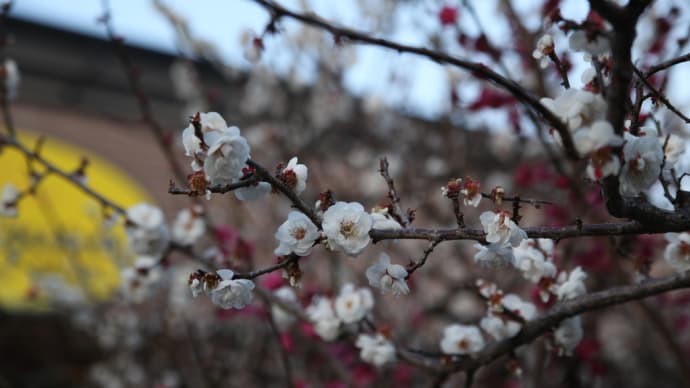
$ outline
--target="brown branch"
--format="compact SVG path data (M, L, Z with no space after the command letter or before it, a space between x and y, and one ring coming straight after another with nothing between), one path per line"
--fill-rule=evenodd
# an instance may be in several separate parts
M291 264L300 260L300 256L295 255L291 255L277 264L261 269L245 273L235 273L233 278L238 279L252 279L287 267Z
M293 376L288 353L283 344L281 338L281 334L276 324L272 314L270 310L270 302L267 298L263 300L269 304L268 322L277 344L281 358L282 363L285 374L285 386L289 388L294 388ZM262 293L258 295L263 296Z
M455 216L456 220L456 223L460 229L465 228L464 215L461 209L459 197L456 193L450 197L453 207L453 212Z
M238 182L230 184L224 184L211 186L207 187L207 190L213 193L223 194L237 189L251 186L261 181L262 180L256 177L251 177L244 180L241 180ZM171 180L171 184L168 190L168 193L174 195L181 195L196 196L205 195L205 193L200 193L188 187L180 188L175 186Z
M578 237L610 236L648 234L656 234L670 232L681 232L690 229L690 217L680 223L655 224L643 224L636 221L617 223L579 224L564 226L543 226L522 228L530 238L546 238L556 240ZM470 228L458 229L439 229L408 228L396 230L386 230L372 229L369 234L374 242L393 239L418 239L432 241L461 240L472 240L485 243L486 233L481 229Z
M662 149L663 151L663 157L658 178L660 181L663 189L664 195L669 202L675 207L676 200L671 194L668 183L663 175L664 168L666 164L667 160L666 150L667 150L668 143L670 139L670 134L666 136Z
M560 60L558 56L555 52L551 52L548 56L555 66L562 80L562 86L566 89L570 89L570 84L566 67L564 63Z
M312 222L318 227L321 228L321 221L319 216L315 212L313 208L305 203L294 191L283 182L275 177L267 170L262 166L249 158L246 163L250 167L255 169L255 174L262 180L271 184L274 189L280 192L288 198L292 202L293 206L309 217Z
M412 353L408 355L427 359L426 365L436 370L454 372L475 370L502 356L510 353L520 346L531 342L542 335L552 330L563 320L586 312L645 298L651 296L677 289L690 288L690 275L686 275L648 281L642 284L616 287L603 291L592 293L573 300L561 303L557 305L540 317L524 324L520 332L514 337L501 341L491 343L481 351L472 357L459 357L448 363L447 356L439 355L422 355L418 353Z
M650 67L647 70L644 74L644 77L647 78L658 72L665 70L677 64L678 64L690 61L690 53L688 53L683 55L673 58Z
M520 85L492 70L482 63L474 62L463 59L422 47L410 46L371 36L366 33L346 28L337 27L321 18L312 14L293 12L271 0L252 0L272 12L272 20L278 20L282 17L289 17L309 25L328 31L338 39L346 39L353 42L369 44L394 50L400 53L408 53L422 56L442 64L449 64L470 71L477 77L491 82L509 92L525 105L533 109L547 122L557 130L563 141L564 148L569 158L575 160L580 159L576 150L568 128L557 115L552 112Z
M529 204L537 208L538 208L542 205L555 205L555 203L550 201L544 200L524 198L517 196L507 197L509 196L505 196L500 199L504 202L518 202L524 204ZM482 197L493 200L495 197L488 193L481 193Z
M13 123L12 115L9 106L9 97L7 87L6 78L8 74L5 68L6 58L6 48L10 40L8 34L6 25L8 20L10 11L14 3L13 1L8 1L1 6L0 21L0 66L5 69L3 78L1 76L2 83L0 97L0 109L1 107L5 127L11 137L16 137L16 132Z
M690 123L690 119L673 105L663 94L654 87L640 70L633 66L632 68L634 72L641 82L648 88L655 98L656 98L664 104L670 110L687 123Z
M108 207L121 214L126 214L126 210L81 182L74 174L66 172L22 144L16 139L0 135L0 144L8 146L16 149L30 159L41 164L45 168L48 173L57 175L71 183L83 192L101 203L101 205Z
M405 227L410 225L409 218L405 217L400 206L400 198L395 187L394 181L390 175L389 170L389 164L387 159L388 158L384 157L380 159L380 166L379 171L381 175L384 179L388 187L388 192L387 194L391 202L392 208L391 215Z
M104 14L101 20L105 26L107 38L113 46L114 51L124 70L131 92L136 99L143 122L150 127L163 154L177 179L184 181L186 177L186 173L180 164L173 151L169 145L169 141L163 128L156 120L153 114L149 98L145 93L141 85L139 71L134 64L128 54L122 38L116 35L112 22L107 0L103 1Z
M407 272L406 280L419 268L423 266L426 262L428 258L438 244L439 244L444 240L431 240L427 248L424 250L422 258L421 258L415 262L411 262L406 268Z

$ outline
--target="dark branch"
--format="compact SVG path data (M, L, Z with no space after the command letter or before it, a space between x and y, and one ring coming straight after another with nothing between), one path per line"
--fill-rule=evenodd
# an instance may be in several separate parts
M289 17L300 21L304 23L327 31L340 39L345 38L353 42L364 43L391 49L401 53L408 53L422 56L430 59L438 63L450 64L469 71L479 78L487 80L508 91L520 101L534 110L547 122L557 130L563 141L564 148L569 158L575 160L579 158L567 126L552 112L547 108L536 98L527 92L522 86L492 70L483 64L454 57L447 54L421 47L410 46L371 36L366 33L346 28L337 27L317 16L303 13L293 12L270 0L253 0L258 4L269 10L272 14L274 21L284 17Z

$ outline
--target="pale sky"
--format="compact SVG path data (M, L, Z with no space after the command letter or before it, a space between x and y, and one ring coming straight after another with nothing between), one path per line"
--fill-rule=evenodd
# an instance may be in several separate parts
M443 67L423 58L369 46L358 46L356 63L345 72L345 84L352 93L358 95L377 95L392 105L429 117L435 117L447 109L449 92L446 71ZM248 0L163 0L165 4L186 18L194 36L214 44L226 62L233 66L249 68L250 64L243 58L240 36L245 29L261 31L268 20L268 14L263 8ZM110 4L115 30L130 43L154 49L175 53L174 33L170 25L154 8L150 0L111 0ZM97 36L104 37L103 27L95 21L102 13L102 0L15 0L14 16ZM421 0L402 4L390 16L394 26L385 37L398 42L416 45L425 45L429 35L440 30L436 14L443 3L459 5L460 0ZM365 30L369 27L362 16L360 4L381 5L377 0L338 1L326 0L302 0L310 4L317 14L349 27ZM508 26L498 22L494 17L497 0L474 0L474 4L491 40L499 45L511 34ZM267 42L267 48L262 64L283 75L292 59L281 54L277 43ZM561 13L575 20L582 20L588 12L584 0L564 0ZM534 0L514 2L530 26L537 27L542 23ZM671 88L667 93L680 106L690 111L690 88ZM468 13L460 8L462 28L470 33L476 29ZM407 89L390 85L390 74L406 77ZM461 96L470 99L478 92L478 87L470 87L461 88ZM676 77L686 80L690 70L690 65L678 67ZM281 0L280 3L291 9L299 9L299 0ZM660 3L674 3L690 9L687 1L664 0ZM442 39L455 39L447 29L440 34ZM570 77L575 87L579 85L579 77ZM284 24L287 30L297 25L292 22ZM567 41L562 39L561 43L567 45Z

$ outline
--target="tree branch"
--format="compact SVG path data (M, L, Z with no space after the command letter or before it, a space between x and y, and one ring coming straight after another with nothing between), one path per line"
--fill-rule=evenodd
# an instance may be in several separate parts
M563 320L586 312L645 298L651 296L677 289L690 288L690 274L648 281L642 284L616 287L603 291L592 293L573 300L561 303L557 305L540 317L524 324L520 332L512 338L490 344L477 354L472 357L464 357L454 358L451 363L447 361L447 356L437 355L433 363L428 360L434 356L422 356L417 353L411 353L406 356L427 358L426 365L436 370L454 372L474 370L493 361L498 358L513 351L519 346L531 342L542 335L552 330Z
M272 15L273 24L282 17L289 17L300 21L305 24L325 30L329 32L338 39L346 38L353 42L369 44L394 50L400 53L408 53L422 56L430 59L438 63L450 64L472 72L478 78L487 80L508 91L520 101L534 110L547 122L557 130L563 141L564 148L569 158L573 160L578 160L579 156L576 150L568 128L556 115L547 108L536 98L530 94L522 86L492 70L483 64L462 59L429 49L401 44L384 39L372 37L366 33L346 28L337 27L316 15L294 12L270 0L252 0L270 11Z

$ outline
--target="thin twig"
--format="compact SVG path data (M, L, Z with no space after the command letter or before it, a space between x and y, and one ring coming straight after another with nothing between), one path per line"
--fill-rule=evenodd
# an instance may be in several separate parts
M382 157L380 160L380 166L379 171L381 175L384 179L388 187L388 192L387 194L393 208L391 214L393 217L405 227L409 226L409 218L403 215L402 210L400 206L400 198L395 187L394 181L390 175L389 170L389 165L388 161L386 157Z
M645 234L655 234L671 232L680 232L690 229L690 222L683 224L659 225L648 225L633 221L618 223L579 224L564 226L549 226L527 227L523 228L529 238L546 238L556 240L587 236L611 236ZM486 233L481 229L472 228L456 229L440 229L407 228L395 230L387 230L373 229L369 233L374 242L393 239L419 239L431 241L444 240L472 240L485 243Z
M660 279L650 280L642 284L616 287L606 290L585 295L576 299L560 303L539 318L526 322L519 333L515 336L508 339L491 343L472 357L455 357L450 364L445 356L438 354L415 354L420 358L425 358L427 367L439 371L447 371L454 372L475 370L512 351L523 344L529 343L558 326L560 322L568 318L587 312L648 297L673 290L684 288L690 288L690 274Z
M535 97L530 94L524 87L492 70L482 63L474 62L452 56L426 48L406 45L379 38L373 37L366 33L346 28L337 27L321 18L312 14L293 12L271 0L252 0L272 12L272 18L274 22L285 16L298 20L306 24L328 31L339 40L344 39L354 42L369 44L394 50L400 53L408 53L422 56L430 59L438 63L446 63L470 71L477 77L491 82L508 91L520 101L534 110L548 123L557 130L563 141L563 145L568 157L574 160L578 160L579 156L576 150L569 130L563 121L545 106Z
M633 71L642 82L658 100L662 102L666 107L674 113L686 123L690 123L690 119L673 105L664 95L653 86L645 76L637 67L633 66Z
M85 184L73 174L66 172L25 146L15 139L0 135L0 144L2 144L16 149L32 160L41 164L49 173L54 174L68 181L78 188L86 194L95 199L103 205L121 214L126 214L126 210L122 207L92 189Z
M315 212L313 208L308 205L289 187L283 182L275 177L267 170L262 166L250 159L246 163L250 167L255 169L255 172L259 178L266 182L270 183L273 188L283 194L292 202L293 206L309 217L312 222L318 227L321 228L321 221L319 216Z
M688 53L683 55L667 60L656 65L649 67L644 74L645 78L648 78L657 72L665 70L677 64L678 64L690 61L690 53Z
M238 182L230 184L223 184L211 186L207 187L207 190L212 193L223 194L241 188L252 186L261 181L258 177L251 177L244 180L241 180ZM181 195L196 196L205 195L205 193L200 193L188 187L180 188L174 185L172 181L167 193L174 195Z
M422 258L414 262L410 263L407 268L407 274L406 279L410 277L417 269L423 266L426 262L428 258L438 244L439 244L444 240L434 240L429 243L428 247L424 250Z

